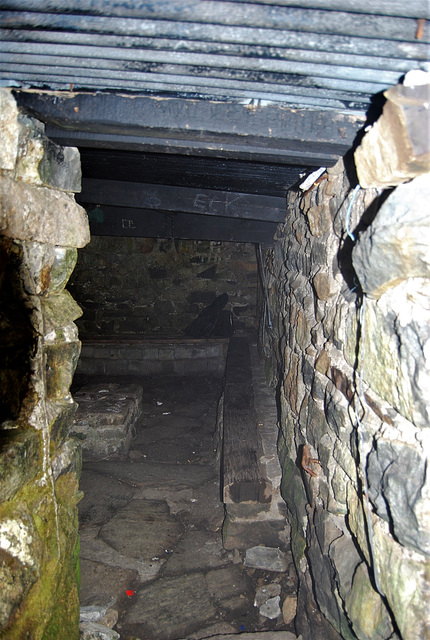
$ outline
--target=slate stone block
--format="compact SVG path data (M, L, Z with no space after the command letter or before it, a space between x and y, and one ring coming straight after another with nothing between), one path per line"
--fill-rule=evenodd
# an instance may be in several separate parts
M429 217L422 203L430 201L430 174L426 174L408 183L398 186L388 197L382 205L374 221L359 237L352 254L353 265L363 290L369 297L378 298L391 287L395 286L407 278L430 278L430 224Z
M411 547L422 553L430 554L430 534L419 513L419 506L426 475L426 458L412 446L399 442L392 442L381 438L377 442L376 447L370 454L368 460L368 471L369 495L376 508L379 515L391 524L394 535L401 544Z
M43 316L44 333L47 335L54 331L70 325L78 318L82 315L82 310L67 290L65 290L60 293L52 295L46 298L42 298L40 303Z
M2 143L0 146L0 168L11 171L15 168L18 145L18 109L15 101L10 91L4 88L0 88L0 136Z
M72 342L61 342L50 344L45 346L46 360L46 387L47 397L54 400L61 399L68 395L77 364L80 352L80 341L74 341Z
M5 430L3 429L1 433L2 443L2 463L0 466L0 500L2 503L12 499L19 489L32 480L39 472L42 460L41 433L33 429L27 430Z
M83 248L90 240L89 226L86 211L74 201L73 196L44 187L35 187L13 180L5 174L2 179L2 201L4 218L2 234L13 238L69 247ZM15 215L18 210L23 215Z
M15 172L16 178L32 184L70 192L81 192L81 170L80 155L78 149L74 147L64 147L57 144L45 137L43 125L33 118L21 115L18 119L19 123L19 146Z
M422 133L428 130L428 109L424 106L430 102L430 86L427 79L417 82L412 79L413 74L426 74L422 71L415 70L406 75L402 83L390 88L385 94L387 100L384 105L382 115L366 134L354 154L355 163L360 184L363 188L395 186L428 171L430 155L428 136Z
M245 566L253 568L262 569L275 572L285 572L288 566L288 559L285 553L278 548L273 548L259 545L248 549L247 548L244 562Z
M26 289L28 293L44 296L51 294L58 294L64 289L76 264L77 258L77 252L76 248L63 247L31 242L24 242L23 247L25 263L29 271L30 277L24 280Z
M108 384L83 387L73 395L79 406L70 433L81 440L84 454L92 459L103 458L115 454L127 454L134 433L133 428L142 410L142 388L138 385L127 386L112 383Z

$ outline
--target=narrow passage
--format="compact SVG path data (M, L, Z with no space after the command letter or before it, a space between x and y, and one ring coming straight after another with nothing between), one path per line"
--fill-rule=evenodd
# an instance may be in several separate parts
M295 595L296 581L292 562L283 573L244 566L245 551L226 551L221 543L224 509L220 494L219 470L214 449L218 402L222 392L222 378L214 376L195 375L186 377L116 378L91 378L99 393L109 390L111 384L119 384L125 390L137 384L143 389L143 411L135 426L135 431L127 454L115 454L98 460L85 453L80 486L85 495L79 505L81 548L81 611L90 618L106 613L97 623L112 626L122 640L176 640L182 638L197 640L222 634L236 634L260 631L294 631L291 623L286 625L278 610L270 611L270 602L283 603L288 594ZM295 638L295 634L277 633L274 638L289 640ZM267 610L260 608L267 601Z

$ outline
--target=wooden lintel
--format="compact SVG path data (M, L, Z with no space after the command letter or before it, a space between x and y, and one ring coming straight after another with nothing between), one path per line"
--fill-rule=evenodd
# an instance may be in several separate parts
M142 209L107 206L95 206L91 204L85 205L89 215L91 235L107 236L148 237L235 242L251 243L272 246L277 224L273 222L269 222L212 216L203 216L194 214L161 212Z
M238 193L225 191L198 189L165 185L144 184L111 180L83 179L82 184L82 191L76 199L81 202L90 202L95 204L139 208L147 210L190 213L211 216L260 220L272 222L282 222L285 218L285 198Z
M131 149L188 155L201 155L295 164L330 166L351 147L357 133L363 124L362 118L334 111L311 109L295 109L275 104L256 106L236 102L170 97L161 97L99 93L84 93L16 91L15 95L19 105L47 124L46 134L56 141L77 146Z

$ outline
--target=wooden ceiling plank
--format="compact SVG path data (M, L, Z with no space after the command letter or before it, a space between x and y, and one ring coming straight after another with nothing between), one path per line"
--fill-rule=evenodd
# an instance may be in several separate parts
M157 211L190 213L208 216L262 220L273 222L282 222L285 217L285 198L216 190L209 190L165 185L147 184L109 180L88 179L84 178L82 182L82 191L77 198L78 201L103 205L112 205Z
M150 210L109 206L95 207L87 206L90 222L91 234L95 236L147 237L219 241L261 244L272 246L277 224L273 222L269 222L212 216L204 216L186 213L166 213Z

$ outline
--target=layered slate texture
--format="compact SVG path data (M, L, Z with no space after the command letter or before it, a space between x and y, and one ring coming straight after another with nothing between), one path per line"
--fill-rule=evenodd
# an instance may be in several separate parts
M12 640L30 637L34 640L78 639L79 606L78 517L76 505L79 500L78 481L81 462L79 446L69 435L70 424L76 408L69 391L80 348L75 320L82 312L65 288L76 261L77 249L89 241L88 221L84 210L76 204L73 193L80 189L79 155L76 149L64 149L45 138L43 125L19 114L14 100L6 90L0 90L0 121L2 144L0 155L1 180L0 247L0 386L1 390L0 531L0 636Z

